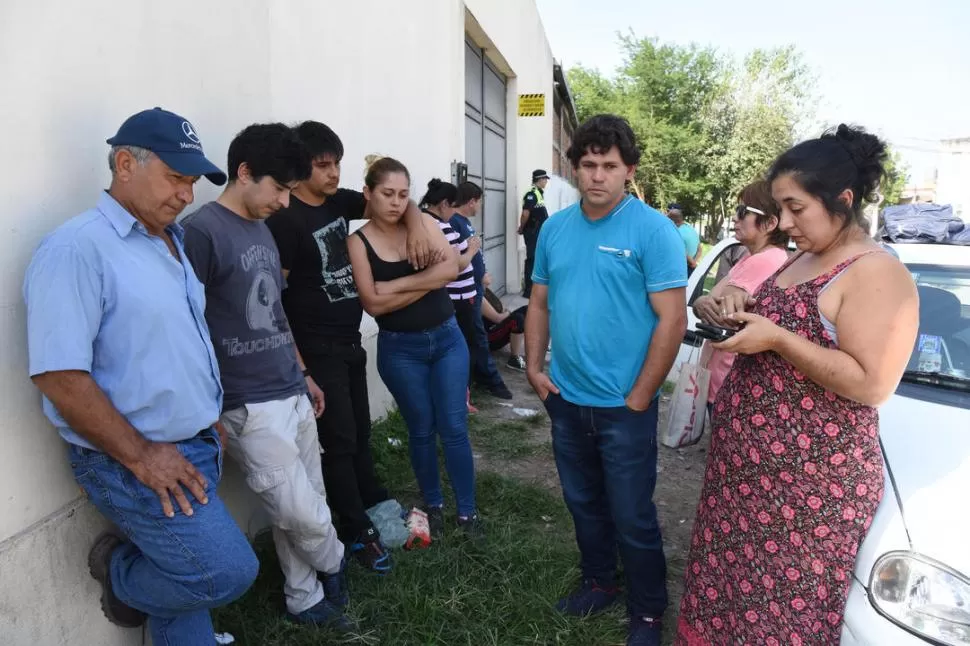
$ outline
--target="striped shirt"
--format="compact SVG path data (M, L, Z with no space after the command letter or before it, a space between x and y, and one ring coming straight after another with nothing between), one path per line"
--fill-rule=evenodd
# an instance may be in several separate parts
M470 262L467 267L459 273L455 281L448 284L447 288L450 298L455 301L468 300L475 298L477 294L477 289L474 278L474 268ZM459 233L447 223L428 211L424 211L437 220L440 229L451 246L456 249L462 255L468 253L468 241L461 239Z

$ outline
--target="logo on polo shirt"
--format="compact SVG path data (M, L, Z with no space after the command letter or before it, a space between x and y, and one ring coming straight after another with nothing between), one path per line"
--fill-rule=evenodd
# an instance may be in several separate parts
M180 149L190 148L203 152L200 139L196 133L192 124L187 121L183 121L181 127L185 137L190 141L186 142L180 142Z

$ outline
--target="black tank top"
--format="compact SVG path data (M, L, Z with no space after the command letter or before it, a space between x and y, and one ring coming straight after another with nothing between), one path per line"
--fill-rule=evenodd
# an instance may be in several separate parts
M442 287L428 292L418 300L398 310L374 317L380 329L395 332L419 332L437 327L454 315L454 308L446 288ZM378 256L362 231L358 231L354 234L359 236L365 246L374 282L387 282L417 273L407 260L388 262Z

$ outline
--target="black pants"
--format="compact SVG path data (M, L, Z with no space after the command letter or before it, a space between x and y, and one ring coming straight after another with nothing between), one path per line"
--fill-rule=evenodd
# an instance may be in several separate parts
M536 249L539 235L539 230L533 231L527 231L523 234L526 246L526 258L524 267L523 290L523 295L528 298L531 295L532 281Z
M300 349L312 376L325 395L325 411L317 421L318 433L323 450L322 465L328 501L334 515L338 535L343 542L355 541L364 532L374 527L365 510L389 497L376 475L370 445L371 426L366 376L366 353L359 343L340 341L315 343L311 351Z
M475 299L453 301L456 320L467 345L471 356L475 351L477 343L476 336L476 323L475 319L477 315L475 305ZM469 363L469 373L467 376L467 386L471 386L472 369L474 364L471 360Z

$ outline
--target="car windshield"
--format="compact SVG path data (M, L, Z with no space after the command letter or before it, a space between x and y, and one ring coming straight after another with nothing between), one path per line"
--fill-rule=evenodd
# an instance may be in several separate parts
M921 264L907 264L917 286L920 299L919 334L903 380L963 390L970 389L970 268L963 267Z

